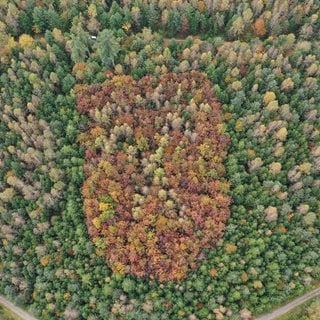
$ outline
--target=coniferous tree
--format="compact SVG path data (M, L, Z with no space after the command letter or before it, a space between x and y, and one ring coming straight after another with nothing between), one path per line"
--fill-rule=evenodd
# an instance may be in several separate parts
M82 62L88 57L89 53L89 42L90 36L88 32L84 31L82 27L79 24L76 31L76 33L71 35L71 58L74 63Z
M121 49L117 40L114 36L112 31L108 29L105 29L99 33L96 42L94 46L94 48L102 63L104 67L110 67L115 65L114 60Z

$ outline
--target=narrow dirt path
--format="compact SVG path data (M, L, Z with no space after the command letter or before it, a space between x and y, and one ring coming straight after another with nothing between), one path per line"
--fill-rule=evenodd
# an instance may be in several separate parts
M320 295L320 287L317 288L307 293L302 296L283 306L269 313L255 318L257 320L273 320L280 316L285 314L306 301Z
M7 299L0 295L0 303L8 309L14 313L19 316L24 320L37 320L37 319L27 313L27 312L20 308L16 306L9 301Z

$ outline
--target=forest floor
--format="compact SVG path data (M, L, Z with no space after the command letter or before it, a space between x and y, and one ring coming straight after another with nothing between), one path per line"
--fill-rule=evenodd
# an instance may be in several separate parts
M37 320L37 319L27 313L27 312L11 303L11 302L2 296L0 294L0 304L1 304L14 313L20 317L24 320Z
M309 300L319 295L320 295L320 287L317 288L290 302L281 307L278 308L269 313L259 316L254 319L258 320L273 320L287 313L296 307Z

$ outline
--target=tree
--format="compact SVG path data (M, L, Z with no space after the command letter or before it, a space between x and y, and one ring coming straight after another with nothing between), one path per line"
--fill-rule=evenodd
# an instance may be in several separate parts
M251 4L254 14L257 15L261 14L262 11L264 6L263 0L253 0Z
M181 15L179 11L177 10L170 10L169 13L168 25L168 29L171 35L175 35L179 30L181 26Z
M22 31L26 33L31 34L32 32L32 17L27 12L23 11L21 11L19 17L19 25Z
M8 2L7 6L7 14L5 18L5 21L10 32L14 34L16 34L18 30L18 23L19 15L19 11L15 4L11 2Z
M195 13L195 11L192 5L188 3L184 8L184 15L188 21L189 27L192 34L197 34L198 30L199 22Z
M147 8L147 16L148 26L153 30L157 30L158 26L158 22L160 19L160 14L156 7L154 5L150 4Z
M76 29L76 33L71 34L71 58L74 63L82 62L86 59L89 54L89 42L90 36L88 32L84 31L81 25L79 24Z
M19 38L19 44L22 48L26 49L24 48L29 48L33 46L34 44L34 40L30 35L26 34L22 34Z
M258 18L254 23L253 27L255 35L259 37L263 37L266 33L267 29L266 31L264 20L262 18Z
M97 55L99 56L103 66L107 67L107 68L115 65L114 60L120 50L120 46L118 41L114 36L112 31L108 29L105 29L99 33L97 37L96 42L93 47L96 51Z
M245 27L243 19L241 16L237 16L239 17L235 18L230 29L230 35L235 38L239 38L237 37L242 36L245 30Z
M33 20L33 29L35 33L39 33L43 32L44 33L47 27L48 21L48 15L46 9L42 7L35 7L32 14Z

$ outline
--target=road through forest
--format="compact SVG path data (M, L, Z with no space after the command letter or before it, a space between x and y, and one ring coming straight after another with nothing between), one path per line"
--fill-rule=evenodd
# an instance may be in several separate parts
M317 288L311 291L283 306L274 310L271 312L267 314L262 315L255 318L257 320L273 320L282 315L290 311L296 307L310 299L311 299L319 295L320 295L320 287ZM0 295L0 304L4 305L7 308L19 316L24 320L37 320L36 318L28 314L27 312L20 308L16 306L9 301L7 299Z
M302 296L279 308L278 308L267 314L258 317L254 319L258 320L273 320L280 316L285 314L306 301L320 295L320 287L319 287L315 289L309 292L308 292Z
M24 320L37 320L37 319L27 313L27 312L20 308L16 306L9 301L7 299L0 295L0 304L1 304L14 313L19 316Z

